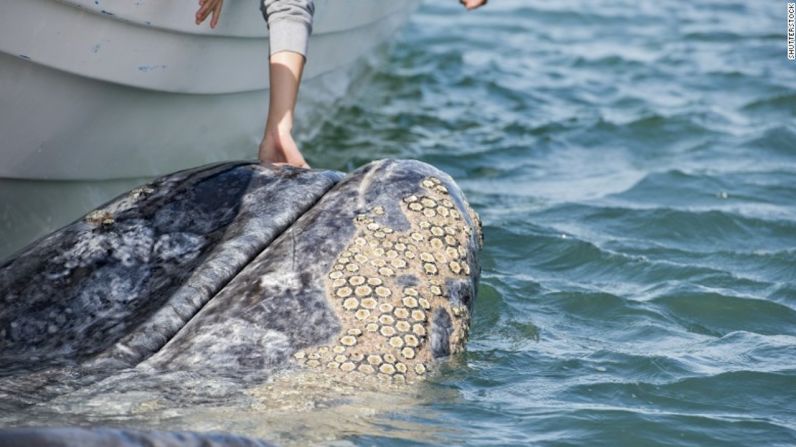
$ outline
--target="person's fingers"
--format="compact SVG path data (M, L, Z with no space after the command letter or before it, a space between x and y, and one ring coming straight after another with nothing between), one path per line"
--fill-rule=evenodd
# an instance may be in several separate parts
M214 5L216 1L212 0L205 0L204 2L196 14L197 24L201 24L206 19Z
M223 0L220 0L215 7L212 12L212 16L210 26L214 29L217 25L220 17L221 11L223 4Z
M484 5L486 5L488 0L460 0L460 4L461 3L469 10L473 10L478 8Z
M208 8L207 3L204 3L197 12L196 15L196 21L197 25L202 23L205 20L206 16L206 12Z
M309 167L299 149L295 141L291 136L285 139L283 143L283 147L286 154L288 163L296 167L302 168L306 166Z
M198 9L196 14L198 18L202 17L210 7L211 5L211 1L207 0L200 0L200 8Z

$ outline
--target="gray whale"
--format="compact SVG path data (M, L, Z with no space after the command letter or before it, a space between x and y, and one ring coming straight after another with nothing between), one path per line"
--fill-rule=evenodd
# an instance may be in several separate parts
M92 429L70 428L47 428L45 429L16 429L0 431L0 444L4 447L269 447L273 445L261 440L251 439L225 434L181 432L158 432L102 428Z
M403 383L421 380L434 366L434 360L464 349L480 269L477 258L482 242L480 222L451 177L419 161L386 160L371 163L346 176L338 172L265 167L247 162L217 164L168 175L126 193L71 224L29 245L0 265L0 399L6 411L58 392L48 385L74 380L84 384L129 368L151 371L195 371L227 375L252 373L262 380L289 368L307 368L350 379Z

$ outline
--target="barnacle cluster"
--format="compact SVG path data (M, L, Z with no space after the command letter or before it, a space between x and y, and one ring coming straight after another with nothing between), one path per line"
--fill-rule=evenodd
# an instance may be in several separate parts
M452 330L449 341L452 352L462 349L470 326L467 306L454 304L447 298L446 279L468 277L471 269L468 251L473 230L463 217L439 178L429 177L420 181L425 194L405 196L399 206L410 224L408 231L396 231L380 222L386 211L379 205L354 218L357 230L351 243L340 253L326 279L327 295L331 300L344 329L333 343L300 351L293 356L298 363L315 368L323 368L357 376L376 377L396 383L410 382L423 377L430 367L432 358L430 343L433 315L440 308L451 316Z

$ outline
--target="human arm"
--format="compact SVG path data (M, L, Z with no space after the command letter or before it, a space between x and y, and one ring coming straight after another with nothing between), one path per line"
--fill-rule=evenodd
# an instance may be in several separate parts
M259 148L259 159L264 162L271 163L285 163L299 167L309 167L300 152L292 136L294 112L305 60L303 55L290 51L281 51L271 55L269 64L270 86L270 93L268 114L264 136Z
M284 163L301 167L308 167L301 154L292 136L294 112L308 47L308 42L312 29L312 22L314 11L314 2L310 0L265 0L262 4L262 10L269 27L270 55L269 64L270 86L269 108L265 131L259 150L259 157L263 162Z

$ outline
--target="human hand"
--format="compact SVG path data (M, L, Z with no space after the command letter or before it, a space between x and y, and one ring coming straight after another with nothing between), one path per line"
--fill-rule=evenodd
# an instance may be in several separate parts
M261 162L279 165L287 164L293 166L301 168L311 168L304 159L295 142L290 131L279 130L275 129L267 129L262 142L259 148L259 158Z
M460 2L466 9L471 10L475 9L482 6L486 4L488 0L460 0Z
M196 25L199 25L205 21L208 15L212 13L212 17L210 23L210 27L214 28L217 26L224 0L199 0L200 7L196 14Z

